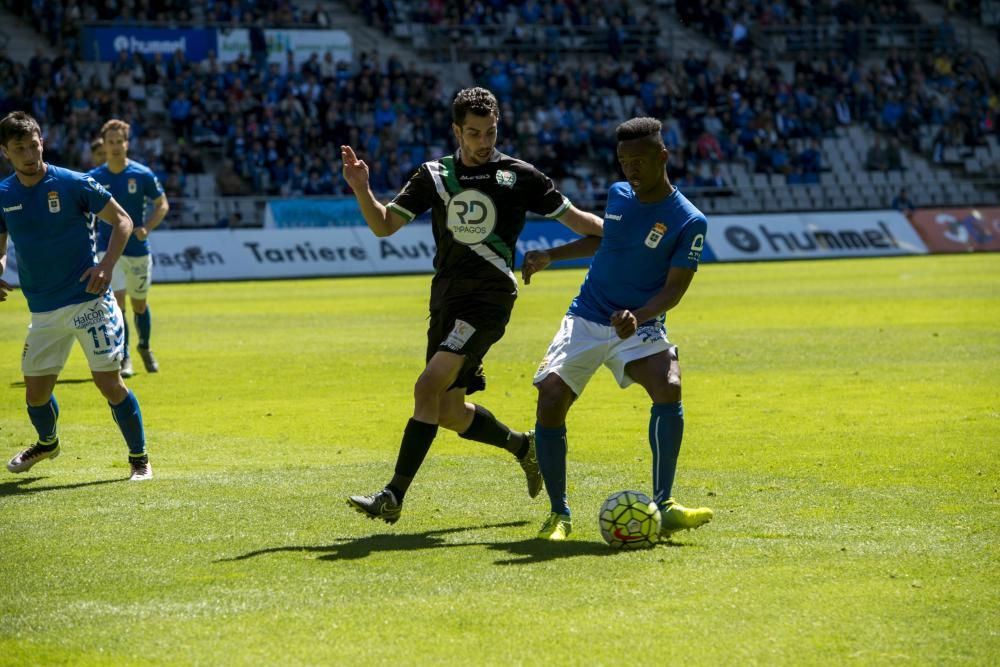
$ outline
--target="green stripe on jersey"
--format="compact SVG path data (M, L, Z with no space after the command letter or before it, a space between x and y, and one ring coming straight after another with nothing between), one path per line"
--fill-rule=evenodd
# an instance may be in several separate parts
M508 267L513 266L513 256L510 248L500 237L495 234L490 234L483 243L488 246L504 259Z
M387 206L387 208L391 209L401 216L408 222L412 221L415 216L414 214L403 207L394 202L390 202Z
M459 183L455 169L454 156L447 156L440 159L439 161L444 167L441 174L444 179L445 185L449 193L453 195L459 193L463 189Z

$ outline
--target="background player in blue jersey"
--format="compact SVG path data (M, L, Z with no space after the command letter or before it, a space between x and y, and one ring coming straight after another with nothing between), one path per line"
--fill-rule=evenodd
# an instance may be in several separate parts
M127 313L126 292L130 298L139 339L136 346L147 372L154 373L160 368L150 348L151 314L147 301L152 279L152 260L148 236L162 221L169 210L167 198L155 174L148 167L127 158L130 134L130 124L113 118L102 125L101 134L107 162L91 170L88 174L109 190L134 221L134 229L122 255L114 267L112 289L123 315ZM126 316L125 321L125 354L122 366L122 377L130 377L133 373L129 350L130 333ZM107 251L110 232L100 226L97 247L99 254Z
M495 150L500 115L496 97L486 89L477 87L460 90L452 104L452 129L459 148L454 154L424 162L388 206L377 201L370 189L368 167L349 146L342 146L344 177L352 187L365 220L378 237L391 235L429 208L436 247L425 365L414 386L414 410L404 430L393 476L385 488L371 495L349 496L348 503L358 511L393 524L399 518L404 497L441 425L463 438L500 447L515 455L526 475L529 495L535 498L543 484L537 467L532 434L512 431L483 406L467 402L466 396L486 387L482 362L488 350L503 336L517 295L517 281L512 269L515 245L529 210L558 220L580 234L601 233L600 218L576 209L555 187L550 179L529 164Z
M91 153L91 162L94 167L99 167L107 161L106 153L104 147L104 141L101 136L97 136L92 140L90 145Z
M31 322L22 357L28 415L39 436L37 443L14 456L6 466L10 472L22 473L44 459L56 458L60 451L57 429L59 406L52 391L76 339L83 349L96 385L108 401L115 421L125 438L129 451L130 479L140 481L152 478L139 403L119 374L124 334L121 313L109 289L113 268L133 227L129 214L92 177L44 163L41 131L35 119L23 112L12 112L0 121L0 149L15 171L0 183L0 276L6 268L7 235L14 240L21 286L31 312ZM93 221L94 215L112 228L108 249L102 261L96 262ZM0 279L0 302L5 300L12 287Z
M709 522L714 514L709 508L686 509L670 497L683 431L680 374L676 347L668 341L664 313L678 304L693 280L704 244L707 225L704 215L671 184L665 170L668 153L661 136L661 122L652 118L633 118L616 128L618 159L627 180L610 186L602 238L587 237L550 250L527 252L521 271L525 281L555 260L595 256L578 295L573 301L533 380L538 392L536 435L537 456L551 504L551 513L539 532L540 539L561 540L569 536L572 526L566 494L566 415L599 366L607 365L622 388L638 382L653 400L648 434L653 456L653 495L662 512L661 537Z

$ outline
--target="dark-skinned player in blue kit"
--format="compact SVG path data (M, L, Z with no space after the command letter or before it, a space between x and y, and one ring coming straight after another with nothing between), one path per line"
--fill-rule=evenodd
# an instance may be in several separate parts
M679 304L698 268L707 228L706 217L670 183L665 170L668 154L661 135L661 122L652 118L634 118L619 125L616 131L618 159L627 180L610 186L602 237L587 237L549 250L527 252L521 271L525 282L554 261L593 256L592 264L533 380L538 392L535 433L537 458L552 508L537 536L554 542L568 538L573 528L566 491L567 413L598 368L606 365L622 389L636 382L645 389L652 401L648 433L651 450L654 500L661 510L661 539L678 531L698 527L713 519L712 509L682 507L671 496L684 425L677 347L666 338L665 313Z

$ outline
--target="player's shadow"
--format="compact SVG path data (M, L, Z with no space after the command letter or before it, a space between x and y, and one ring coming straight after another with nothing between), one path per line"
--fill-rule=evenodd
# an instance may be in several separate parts
M394 551L406 552L427 549L471 547L479 546L494 551L507 552L512 557L496 560L496 565L519 565L539 563L551 560L581 556L612 556L622 552L610 548L602 542L590 542L575 540L555 543L533 538L512 542L496 542L482 541L452 542L446 541L445 536L475 530L528 526L527 520L512 522L435 530L418 533L396 533L372 535L360 538L343 538L330 545L308 545L275 547L257 550L229 558L220 559L216 562L240 561L275 553L316 553L318 560L333 561L363 559L373 554Z
M93 378L67 378L65 379L57 379L56 385L63 385L86 384L93 383ZM13 388L21 388L25 387L25 382L23 380L11 382L10 386Z
M33 483L46 478L40 477L27 477L0 483L0 497L32 494L53 491L75 489L121 482L125 481L125 478L108 479L74 483L43 486L29 486Z
M224 559L216 562L238 561L269 554L287 552L320 553L319 560L349 560L362 559L376 552L382 553L390 551L410 551L428 549L490 545L493 543L473 542L449 542L444 539L446 535L474 530L527 526L527 521L511 522L435 530L418 533L396 533L372 535L360 538L344 538L333 544L327 545L274 547L252 551L242 555Z

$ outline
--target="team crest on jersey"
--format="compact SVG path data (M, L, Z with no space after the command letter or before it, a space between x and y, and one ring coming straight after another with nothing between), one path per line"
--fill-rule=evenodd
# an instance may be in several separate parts
M513 187L517 179L516 174L511 171L505 170L497 170L495 177L498 185L511 188Z
M652 248L656 248L667 231L667 227L662 223L656 222L648 234L645 240L645 246Z
M48 208L51 213L59 213L61 210L61 206L59 197L58 192L54 191L50 191L47 196L48 198Z
M135 178L129 178L127 184L127 189L130 194L135 194L137 191L137 182Z

